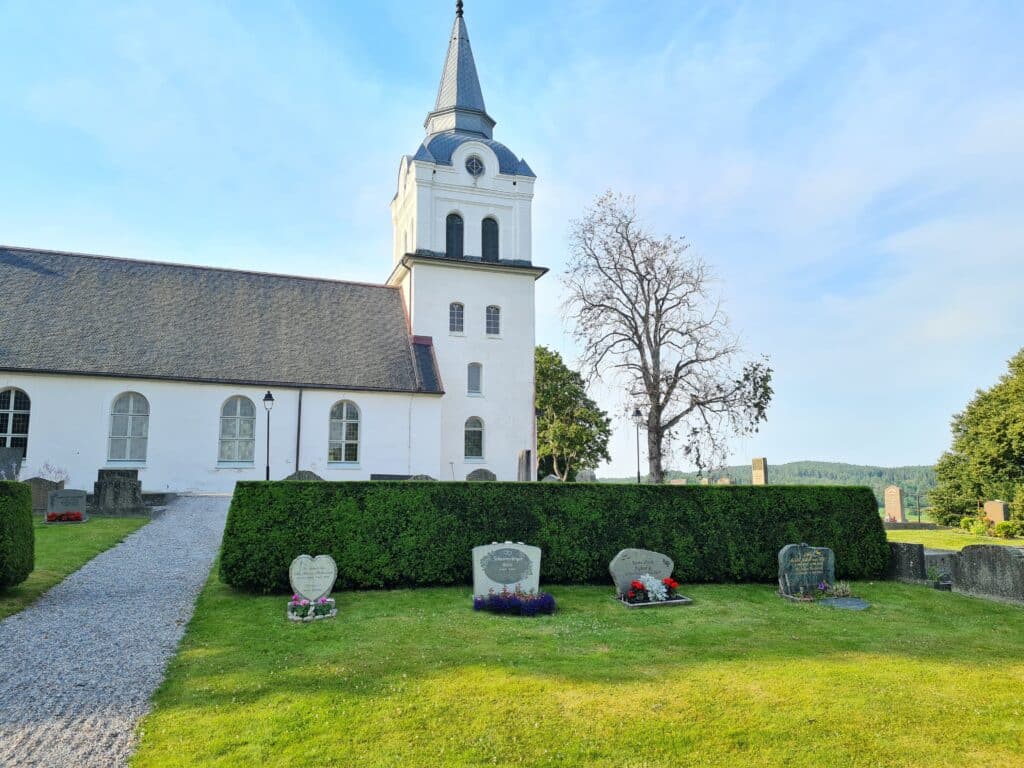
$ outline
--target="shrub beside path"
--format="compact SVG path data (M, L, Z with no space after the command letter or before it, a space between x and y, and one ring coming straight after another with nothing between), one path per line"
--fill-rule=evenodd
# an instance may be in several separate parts
M0 765L81 767L126 765L135 745L135 725L148 710L150 697L162 680L167 663L176 650L220 543L229 502L230 496L182 497L171 503L165 513L115 547L99 555L23 611L0 622Z

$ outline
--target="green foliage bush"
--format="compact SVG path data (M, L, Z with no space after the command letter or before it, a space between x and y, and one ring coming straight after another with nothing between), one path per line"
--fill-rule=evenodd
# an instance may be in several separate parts
M980 519L976 516L965 516L960 519L959 525L961 529L969 531L973 528L975 523Z
M0 588L16 585L25 580L34 568L34 532L31 508L31 494L30 487L24 483L10 481L0 481Z
M777 577L777 553L785 544L805 542L835 550L838 577L849 579L880 578L886 570L889 548L873 494L869 488L834 486L671 486L484 482L241 482L237 484L227 520L220 560L221 577L232 586L262 593L288 591L288 565L297 554L331 554L338 564L338 588L378 588L462 584L471 582L471 547L496 541L522 541L542 548L542 583L610 583L607 564L621 548L642 547L668 554L675 562L675 577L682 582L774 581Z
M983 536L990 535L990 521L976 517L970 529L971 533L978 536Z
M1011 538L1018 535L1018 527L1016 521L1002 521L995 524L992 535L1003 538Z

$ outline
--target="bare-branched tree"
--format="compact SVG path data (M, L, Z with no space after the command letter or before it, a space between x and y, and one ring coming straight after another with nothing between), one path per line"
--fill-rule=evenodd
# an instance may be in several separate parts
M739 363L741 350L717 298L711 296L709 267L682 240L669 236L659 239L644 231L637 217L634 199L609 192L598 197L582 218L572 223L569 261L564 279L568 294L564 308L574 325L574 337L582 345L584 370L591 381L613 374L627 385L632 408L640 408L646 425L650 482L663 483L665 455L677 441L686 457L701 470L722 465L726 461L728 437L756 432L772 396L771 373L766 360Z

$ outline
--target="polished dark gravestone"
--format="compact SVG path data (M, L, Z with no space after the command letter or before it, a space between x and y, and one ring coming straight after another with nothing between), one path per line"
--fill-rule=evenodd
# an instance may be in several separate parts
M24 452L22 448L16 448L0 447L0 480L16 481L20 472Z
M785 545L778 553L778 573L780 594L785 597L796 597L815 594L822 583L832 586L835 582L835 556L831 549L824 547L813 547L805 543Z
M497 479L495 474L489 470L484 468L479 468L469 473L466 478L467 481L496 481Z

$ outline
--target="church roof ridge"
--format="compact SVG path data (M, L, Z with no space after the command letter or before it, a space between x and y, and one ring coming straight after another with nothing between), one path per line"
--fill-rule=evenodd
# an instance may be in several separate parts
M100 254L12 245L0 243L0 251L12 251L31 254L73 257L131 264L188 269L283 279L358 286L372 288L385 288L393 291L393 287L383 283L376 283L311 276L226 267L123 257Z

